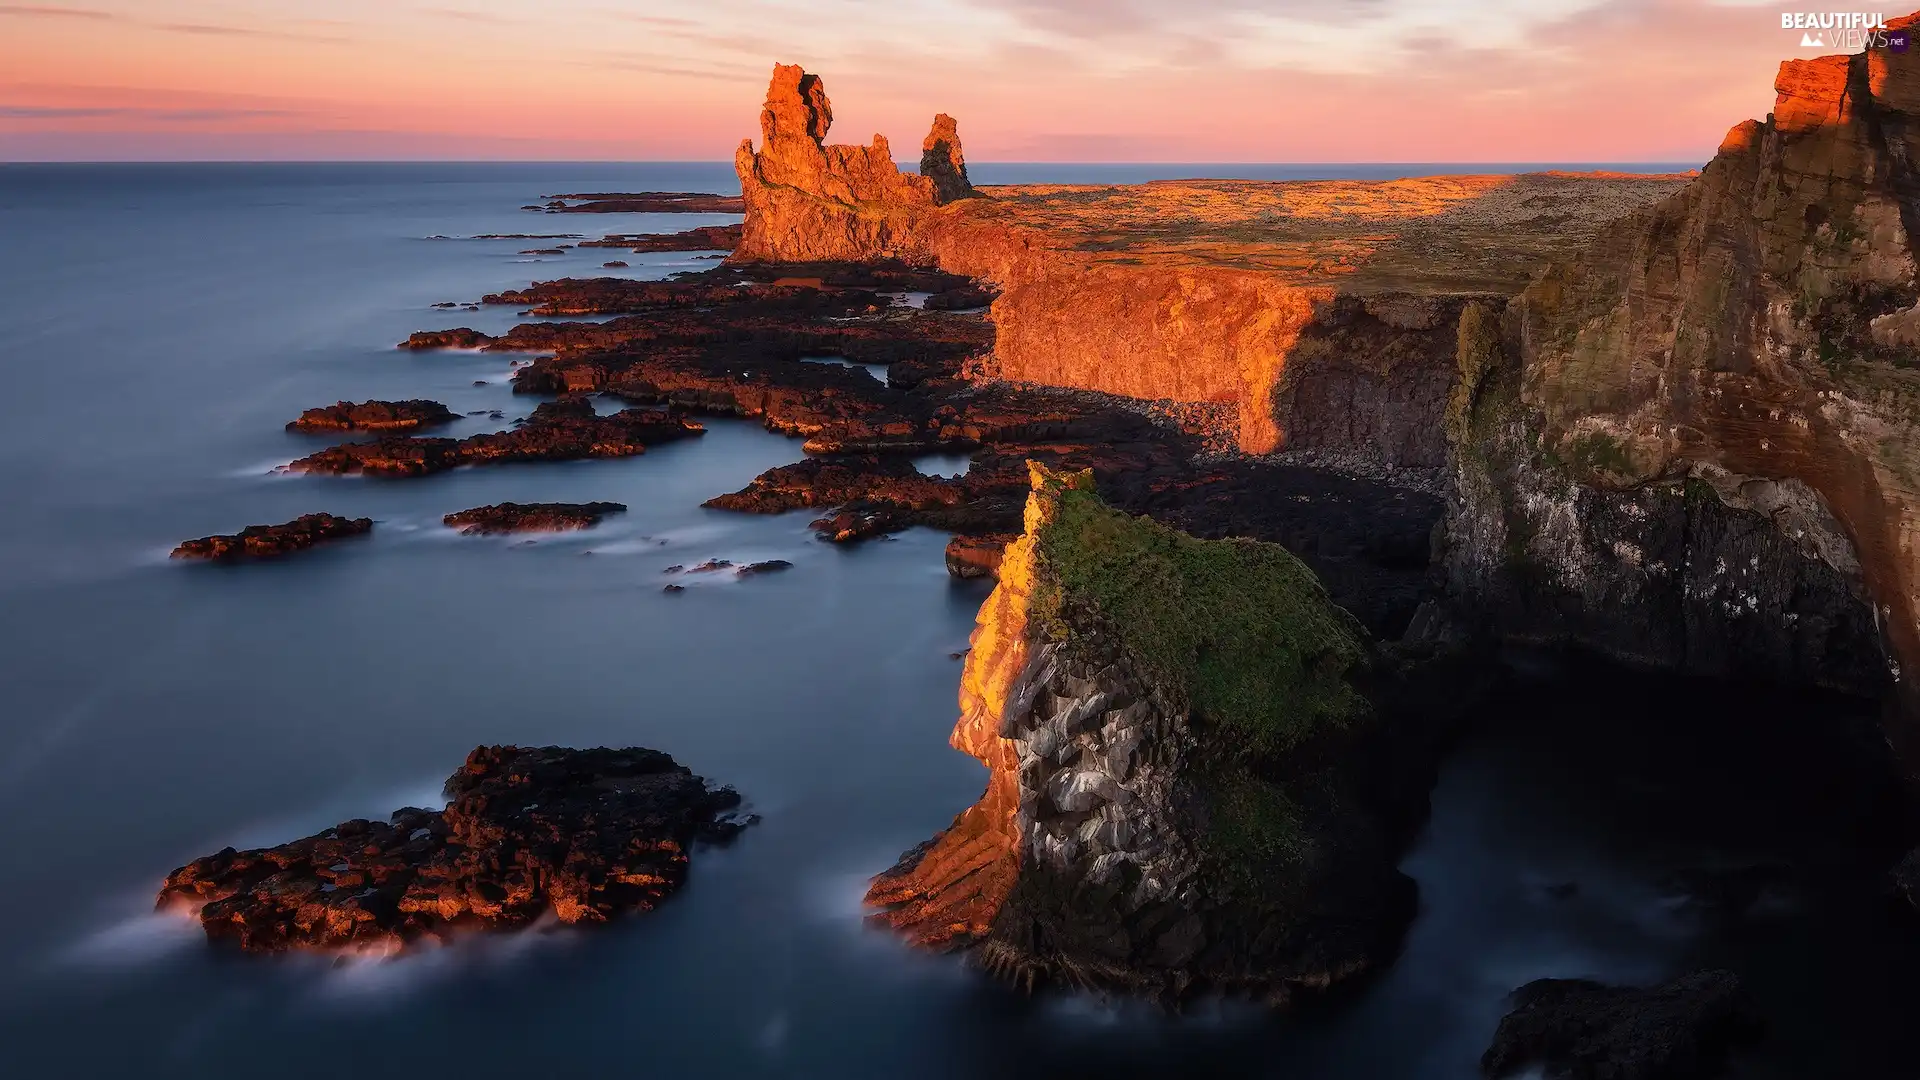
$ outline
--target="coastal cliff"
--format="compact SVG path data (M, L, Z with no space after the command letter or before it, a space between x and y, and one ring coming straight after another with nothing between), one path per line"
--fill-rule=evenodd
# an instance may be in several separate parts
M1920 655L1916 514L1920 514L1920 446L1914 424L1920 396L1920 314L1914 238L1920 205L1920 60L1878 48L1781 64L1772 115L1733 127L1701 177L1676 196L1607 228L1580 257L1560 263L1518 295L1500 318L1463 328L1455 429L1455 488L1449 568L1455 593L1493 614L1503 634L1571 636L1623 656L1721 674L1761 674L1872 692L1897 678L1911 710ZM1920 758L1915 729L1902 719L1888 733L1910 765Z
M1679 178L1562 175L1435 177L1376 182L1267 183L1202 180L1115 186L1038 185L976 188L967 179L957 124L937 116L923 146L921 176L899 171L884 136L863 147L826 144L832 110L820 78L784 64L775 69L761 117L762 144L743 143L735 155L748 217L734 263L902 260L988 281L1000 291L991 311L996 330L992 374L1011 380L1222 406L1229 440L1252 453L1287 448L1351 452L1396 465L1438 467L1444 458L1438 423L1451 373L1452 319L1467 298L1511 296L1555 256L1570 253L1601 224L1677 189Z
M1242 540L1202 541L1105 507L1093 490L1091 473L1059 473L1033 463L1024 534L1004 553L999 584L981 610L962 682L953 745L989 767L988 790L947 829L875 879L867 901L883 909L874 917L922 944L967 949L989 968L1026 982L1050 980L1174 999L1205 989L1253 993L1279 1005L1302 991L1324 989L1389 962L1415 909L1413 883L1395 868L1399 848L1424 802L1425 783L1407 773L1407 749L1431 740L1382 737L1388 725L1366 690L1383 664L1352 617L1331 602L1310 571L1278 546Z

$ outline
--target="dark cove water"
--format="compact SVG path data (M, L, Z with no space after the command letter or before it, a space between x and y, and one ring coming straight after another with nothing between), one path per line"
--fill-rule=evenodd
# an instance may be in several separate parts
M918 530L847 552L811 540L805 513L763 519L701 510L698 504L800 454L799 444L734 421L630 461L472 469L409 483L272 476L267 470L326 442L281 430L303 408L343 399L435 397L456 410L531 408L508 392L506 356L394 350L416 328L510 326L512 311L440 312L428 306L627 259L634 277L708 265L685 256L585 252L534 262L527 241L424 240L500 232L668 232L726 217L534 215L514 209L548 191L735 188L726 165L0 166L0 307L9 345L0 420L0 1017L0 1074L107 1077L669 1074L790 1077L1154 1074L1470 1078L1511 987L1547 974L1645 981L1710 963L1742 972L1776 1023L1746 1076L1880 1076L1911 1055L1920 946L1877 885L1895 851L1872 825L1882 810L1869 712L1831 702L1587 671L1537 670L1498 700L1443 773L1428 832L1408 860L1424 906L1399 965L1351 999L1290 1019L1219 1005L1172 1019L1070 996L1018 997L946 958L913 954L859 922L864 881L976 798L985 776L947 745L962 647L984 590L947 581L938 534ZM699 854L688 887L656 913L586 933L542 928L379 963L243 957L209 951L194 925L149 911L165 872L219 846L278 843L346 819L427 802L472 746L490 742L655 746L744 793L766 820L732 847ZM275 564L226 568L168 563L177 540L320 510L377 518L376 535ZM633 508L595 531L521 542L450 536L440 514L501 499L620 500ZM979 166L981 182L1272 174L1255 166ZM710 557L793 560L790 573L661 593L663 567Z

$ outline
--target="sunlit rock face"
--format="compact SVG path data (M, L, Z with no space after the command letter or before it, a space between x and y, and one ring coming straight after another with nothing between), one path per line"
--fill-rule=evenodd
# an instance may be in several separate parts
M1915 534L1920 495L1920 364L1914 232L1920 211L1920 58L1873 48L1861 54L1784 62L1771 117L1734 126L1702 176L1672 198L1607 228L1585 252L1556 266L1517 297L1481 349L1502 358L1465 394L1452 565L1457 588L1469 595L1578 596L1584 608L1638 603L1675 609L1642 647L1700 670L1817 682L1870 693L1891 674L1911 692L1920 655ZM1910 763L1920 764L1912 721L1896 721L1889 732Z
M1034 464L1024 534L1006 549L996 589L981 609L962 681L952 744L989 767L988 790L947 829L875 879L867 901L881 909L874 918L920 944L968 950L989 968L1025 981L1052 980L1173 1000L1203 990L1243 991L1279 1004L1370 970L1390 958L1414 909L1414 884L1395 869L1396 854L1427 788L1407 761L1432 740L1405 738L1387 753L1384 721L1358 685L1379 672L1362 630L1328 599L1310 572L1279 547L1244 541L1200 541L1104 507L1087 473L1058 474Z
M832 112L819 76L777 66L762 115L760 148L744 142L735 156L748 215L736 262L906 259L995 284L995 373L1010 379L1219 406L1228 439L1256 453L1287 447L1354 453L1399 465L1439 465L1438 418L1452 372L1445 344L1464 298L1511 296L1554 257L1576 251L1600 225L1677 190L1681 179L1591 175L1471 176L1300 183L1205 180L1126 185L971 186L954 118L938 115L922 146L920 175L900 173L882 136L866 147L824 144Z

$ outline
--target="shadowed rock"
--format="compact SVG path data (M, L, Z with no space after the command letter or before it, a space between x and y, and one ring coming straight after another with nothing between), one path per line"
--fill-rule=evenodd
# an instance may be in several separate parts
M308 409L298 418L287 425L288 430L307 431L346 430L387 430L410 429L448 423L458 419L457 415L439 402L425 399L411 399L402 401L387 401L375 400L359 403L342 401L331 406Z
M1651 988L1622 988L1579 979L1542 979L1523 986L1513 994L1515 1009L1503 1018L1481 1065L1490 1077L1506 1077L1534 1064L1544 1066L1548 1077L1572 1080L1696 1080L1718 1074L1730 1046L1757 1036L1759 1024L1743 998L1737 977L1726 971L1698 971Z
M235 534L215 535L183 542L172 551L171 557L177 559L230 560L279 556L306 549L324 542L365 535L371 531L374 523L370 518L347 519L326 513L304 515L283 524L250 526Z
M294 461L284 468L292 473L367 474L398 478L423 476L466 465L620 457L642 454L648 446L704 433L702 425L675 413L644 409L628 409L611 416L597 416L589 399L570 398L541 404L518 428L510 431L477 435L462 439L418 437L386 438L364 443L341 444Z
M627 512L626 504L614 502L564 503L522 503L505 502L446 514L442 520L445 525L459 529L463 535L488 535L535 531L564 531L585 529L597 525L607 514Z

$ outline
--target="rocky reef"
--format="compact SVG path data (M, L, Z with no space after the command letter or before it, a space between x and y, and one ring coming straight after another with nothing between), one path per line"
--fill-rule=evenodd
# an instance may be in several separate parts
M563 213L742 213L744 206L741 198L702 192L641 192L631 193L600 192L547 195L545 205L527 208Z
M564 503L527 503L503 502L447 514L443 518L443 524L457 529L464 535L493 535L523 532L582 530L598 525L608 514L627 512L626 504L614 502Z
M366 535L371 532L374 522L368 518L345 518L326 513L302 515L291 521L275 525L252 525L235 534L221 534L181 542L171 553L171 558L222 561L279 556L303 550L325 542Z
M463 439L420 437L388 437L369 442L340 444L296 460L283 468L292 473L365 474L396 478L424 476L467 465L635 456L650 446L704 433L698 422L673 412L633 407L610 416L597 416L591 401L577 396L541 403L516 429L477 435Z
M375 400L359 403L342 401L330 406L307 409L295 420L288 423L287 429L298 431L369 430L389 430L412 429L454 422L459 417L440 402L423 399L412 399L403 401L383 401Z
M1413 883L1395 868L1399 849L1425 801L1413 750L1423 737L1381 738L1389 722L1369 694L1388 666L1353 617L1333 603L1307 568L1278 546L1243 540L1201 541L1109 508L1097 497L1091 473L1059 473L1034 464L1022 536L1007 549L968 652L952 744L988 765L988 791L943 834L905 854L868 892L878 920L924 945L967 949L988 967L1024 981L1053 980L1174 1000L1205 989L1252 993L1277 1004L1342 983L1390 961L1415 907Z
M751 821L732 814L741 798L729 788L715 789L664 753L641 748L582 750L482 745L446 783L446 809L403 808L384 823L357 819L278 847L241 851L229 847L172 871L159 893L158 908L191 908L211 941L231 943L246 951L347 950L393 953L426 940L444 940L463 928L508 929L525 926L548 912L566 924L602 922L621 913L649 910L684 883L694 841L730 839Z
M579 243L580 248L603 247L625 248L637 253L696 251L729 251L738 245L742 230L741 224L721 226L701 226L675 233L608 235L599 240L586 240Z

